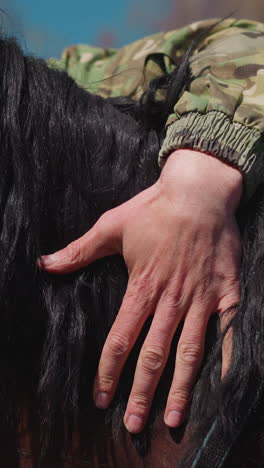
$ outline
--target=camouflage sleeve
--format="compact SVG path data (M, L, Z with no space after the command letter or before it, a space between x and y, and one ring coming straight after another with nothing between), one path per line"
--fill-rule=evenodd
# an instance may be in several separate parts
M124 96L139 99L151 79L173 70L174 62L168 55L170 42L166 38L166 33L158 33L151 36L141 39L119 49L101 48L82 44L69 47L65 49L60 60L52 59L48 60L48 65L54 68L58 68L67 72L79 85L88 91L102 96L106 98L109 97Z
M264 179L264 24L251 21L233 21L227 27L221 28L221 24L207 36L193 55L191 61L192 79L190 87L182 95L175 105L173 114L169 116L167 123L167 133L159 155L159 160L161 167L171 152L176 149L183 148L191 148L214 155L227 161L241 170L244 176L244 201L248 200L253 194L257 187Z
M142 38L119 49L95 47L82 44L69 47L65 49L60 60L52 59L48 61L49 66L64 70L81 86L93 93L106 97L126 96L139 99L151 80L156 77L172 72L183 54L197 32L215 23L215 20L206 20L171 31L161 32ZM231 20L224 20L225 27L229 26Z

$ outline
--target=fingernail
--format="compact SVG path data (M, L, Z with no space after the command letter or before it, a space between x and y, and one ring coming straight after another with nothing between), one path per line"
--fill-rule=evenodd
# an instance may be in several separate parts
M170 411L165 420L166 424L171 427L177 427L181 425L183 417L182 413L176 410L171 410L173 411Z
M41 257L41 264L45 267L51 266L53 264L58 260L58 256L56 254L52 254L50 255L46 255Z
M130 415L127 421L126 426L127 430L132 433L136 433L140 432L143 426L143 419L140 417L136 415Z
M108 407L109 403L109 394L105 392L99 392L96 396L95 403L97 407L97 408L101 409L105 409Z

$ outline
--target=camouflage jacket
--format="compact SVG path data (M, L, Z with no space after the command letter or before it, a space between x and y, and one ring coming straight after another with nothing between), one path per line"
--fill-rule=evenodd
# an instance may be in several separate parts
M244 199L249 199L264 177L264 24L253 21L226 19L210 31L205 39L200 42L191 59L192 80L190 86L175 104L174 113L168 117L166 137L159 155L159 160L161 167L172 150L180 148L191 148L215 155L228 161L241 170L244 176ZM155 34L133 43L120 49L106 49L84 45L78 45L65 49L61 60L50 60L48 64L65 69L83 88L106 97L113 96L129 96L137 100L152 78L171 72L197 32L206 27L213 24L216 20L207 20L198 22L177 30Z

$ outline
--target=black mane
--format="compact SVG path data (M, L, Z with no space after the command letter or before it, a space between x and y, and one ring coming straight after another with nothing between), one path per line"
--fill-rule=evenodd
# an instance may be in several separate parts
M64 72L48 68L44 61L25 56L14 39L1 39L0 44L0 149L0 324L0 431L5 435L6 449L10 450L9 440L13 439L13 449L17 450L17 425L26 406L41 434L38 453L60 452L71 447L72 433L92 430L95 411L92 399L92 385L102 347L121 303L127 282L127 270L122 258L117 256L101 260L75 274L55 277L37 269L37 260L41 254L55 251L86 232L104 212L120 204L154 183L159 175L157 156L163 136L165 117L190 79L187 63L191 49L179 69L170 76L155 80L139 103L120 98L105 100L82 89ZM226 433L232 431L237 422L241 403L252 379L263 379L264 323L262 316L264 259L264 240L263 186L239 220L244 249L241 277L241 302L234 320L234 348L231 371L224 382L220 383L222 337L213 322L207 343L210 352L196 386L189 421L197 430L194 439L194 452L217 415ZM140 345L148 328L149 322L142 333L125 368L116 396L106 416L114 434L119 433ZM142 453L148 449L152 434L152 422L164 407L173 369L177 337L175 337L170 358L157 392L147 426L143 433L132 439ZM159 87L168 92L164 101L155 101L155 92ZM56 442L51 443L49 435L56 430Z

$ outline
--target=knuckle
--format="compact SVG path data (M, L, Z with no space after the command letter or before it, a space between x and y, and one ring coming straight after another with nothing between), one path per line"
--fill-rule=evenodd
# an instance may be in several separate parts
M66 251L68 259L69 257L70 262L74 264L78 264L80 262L81 258L81 245L79 240L76 240L68 245Z
M98 224L99 231L103 234L107 228L113 228L113 225L116 220L115 211L114 209L111 209L102 214L97 224Z
M151 286L143 280L137 285L136 292L137 297L140 297L142 302L145 306L152 305L154 293Z
M177 353L177 358L185 364L187 365L191 365L200 361L201 359L201 349L198 343L183 342L178 344Z
M136 394L131 397L131 401L132 405L143 410L146 410L149 406L149 398L147 395L141 394Z
M113 215L112 210L107 210L109 211L104 212L99 219L98 224L102 224L103 225L105 223L111 222Z
M177 406L185 407L188 403L189 399L189 392L183 389L176 389L172 391L170 396L170 400L177 404Z
M193 304L197 307L199 308L199 312L202 309L206 309L206 306L209 302L211 297L216 293L213 287L212 283L212 279L210 278L211 283L207 283L207 279L204 278L196 289L196 293L194 298L193 299Z
M148 312L151 310L154 302L159 290L159 286L152 276L152 280L148 279L151 278L147 276L150 274L146 272L145 274L137 274L137 276L131 280L130 285L130 290L126 294L126 302L133 303L138 303L142 307L144 307L144 310Z
M98 383L98 387L100 388L100 391L110 392L114 385L114 380L113 376L107 375L104 375L100 376L100 379Z
M134 278L133 286L135 291L137 295L139 295L144 298L148 299L152 299L152 297L154 294L155 287L154 282L153 275L152 273L148 271L144 271L137 274L137 278L135 280Z
M150 373L155 372L161 368L164 361L164 352L160 349L156 347L149 347L144 350L141 360L143 369L147 372Z
M164 305L170 309L170 315L173 315L178 316L179 314L179 310L182 310L185 306L185 304L188 298L183 287L184 280L178 278L177 283L177 289L175 286L175 282L171 285L164 291L162 296Z
M237 307L237 306L239 302L239 293L235 288L226 291L221 295L219 300L219 304L218 308L219 308L221 312L227 310Z
M115 332L109 336L108 343L108 348L113 356L119 356L124 354L128 351L129 345L129 340L127 336L124 333L120 332Z
M104 240L106 236L106 235L113 226L113 216L111 212L112 211L108 211L101 215L101 216L97 222L94 227L96 230L96 231L97 238L101 238L99 239Z

